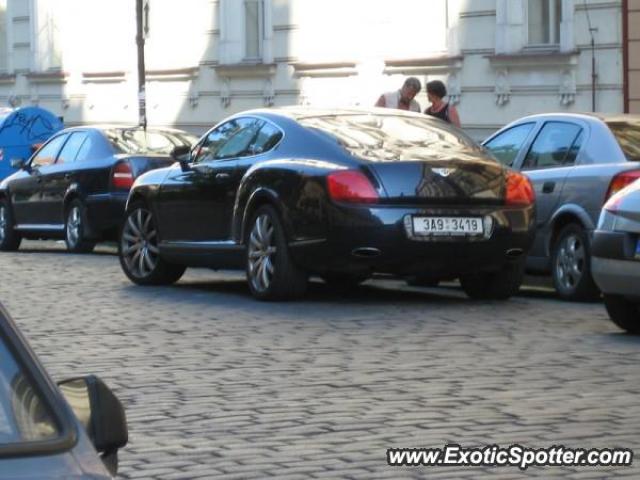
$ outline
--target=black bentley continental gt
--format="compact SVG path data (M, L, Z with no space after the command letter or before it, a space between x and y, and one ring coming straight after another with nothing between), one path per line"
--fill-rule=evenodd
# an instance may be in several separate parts
M528 178L504 167L460 130L428 116L387 109L349 110L315 110L293 107L282 109L255 110L237 114L219 123L201 138L189 152L177 147L173 155L181 160L170 167L148 172L137 179L130 192L119 244L120 262L125 273L135 284L166 284L178 281L187 266L245 270L251 292L258 299L286 299L304 294L309 275L321 276L327 283L343 286L354 285L377 273L436 280L459 278L466 293L473 298L506 299L518 290L522 280L524 260L534 235L535 197Z

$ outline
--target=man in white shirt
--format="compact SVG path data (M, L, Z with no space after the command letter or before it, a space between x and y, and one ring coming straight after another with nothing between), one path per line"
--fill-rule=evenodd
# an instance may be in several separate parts
M375 106L420 112L421 110L419 103L414 99L421 89L421 82L415 77L408 77L400 90L385 93L380 96L375 105Z

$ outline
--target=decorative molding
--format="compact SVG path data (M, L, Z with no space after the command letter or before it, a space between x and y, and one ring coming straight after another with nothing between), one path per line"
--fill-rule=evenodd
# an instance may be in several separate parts
M332 62L330 63L293 63L289 64L294 68L294 77L345 77L357 75L356 62Z
M173 69L151 70L146 70L146 79L149 81L185 81L194 79L199 74L199 67L187 67L189 68Z
M411 75L448 74L461 70L462 66L463 56L449 56L443 55L433 57L414 59L405 59L385 60L385 66L383 73L390 75L397 74Z
M496 104L500 107L504 106L510 102L511 95L511 91L509 79L509 75L508 70L505 68L498 71L496 75L495 90L496 100Z
M497 106L504 106L510 102L512 91L510 83L509 74L511 70L546 69L557 70L560 77L559 86L549 87L548 91L554 91L558 94L560 104L565 107L574 103L577 90L576 86L575 73L579 51L565 52L539 50L517 54L504 54L487 56L491 66L496 70L495 93ZM523 92L527 89L519 88L518 92Z
M576 84L575 73L574 69L566 69L562 74L562 78L559 89L560 103L564 106L569 106L575 102L576 90Z
M455 106L460 103L462 93L461 86L460 76L458 71L454 71L448 75L447 82L447 95L449 103Z
M192 90L188 93L187 97L190 107L194 109L198 106L199 102L200 94L198 91Z
M62 84L66 83L69 73L61 71L53 71L49 72L30 72L25 75L28 80L32 83L39 84Z
M263 103L265 107L270 107L274 105L275 101L275 91L272 80L268 79L264 81L264 86L262 94L263 96Z
M231 95L230 78L228 77L223 80L221 89L220 94L220 100L222 108L226 109L230 106L231 102Z
M275 75L277 64L253 63L238 63L236 64L219 64L212 66L218 76L228 79L235 78L269 78Z
M115 83L124 82L126 79L126 72L122 71L111 71L107 72L82 72L82 83Z

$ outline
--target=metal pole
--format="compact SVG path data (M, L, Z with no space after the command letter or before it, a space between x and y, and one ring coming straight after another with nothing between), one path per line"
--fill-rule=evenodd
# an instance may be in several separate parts
M137 32L136 36L138 68L138 94L139 116L139 125L143 127L146 131L147 124L146 109L146 95L145 86L146 85L144 47L145 43L144 28L144 0L136 0L136 12Z

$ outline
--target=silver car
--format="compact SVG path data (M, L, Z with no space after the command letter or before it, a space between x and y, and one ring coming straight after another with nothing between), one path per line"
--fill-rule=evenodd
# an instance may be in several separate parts
M556 290L561 297L568 300L587 300L596 298L599 292L591 273L591 237L603 205L613 194L640 177L640 116L623 115L613 116L601 116L585 114L545 114L525 117L506 126L482 142L502 163L527 174L534 186L537 202L536 239L527 259L527 270L532 273L551 274Z
M0 480L31 479L82 479L107 480L117 473L117 450L127 443L128 435L124 410L121 404L109 389L95 376L72 378L57 385L52 382L19 332L0 304Z
M606 308L612 320L621 328L631 333L640 334L640 179L614 196L605 204L599 220L598 227L594 234L592 248L592 271L595 281L602 291Z

